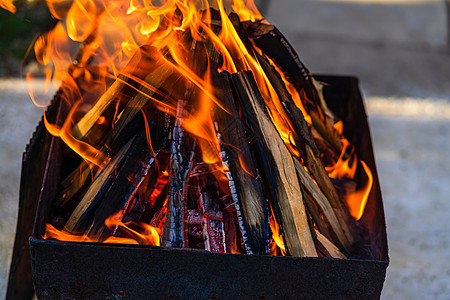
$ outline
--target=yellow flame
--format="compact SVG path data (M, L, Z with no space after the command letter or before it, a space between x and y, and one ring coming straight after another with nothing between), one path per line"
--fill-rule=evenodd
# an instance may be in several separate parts
M364 169L367 179L365 185L355 192L346 196L344 199L347 204L350 213L357 221L362 217L368 198L370 194L373 183L373 176L368 166L363 162L365 161L359 160Z

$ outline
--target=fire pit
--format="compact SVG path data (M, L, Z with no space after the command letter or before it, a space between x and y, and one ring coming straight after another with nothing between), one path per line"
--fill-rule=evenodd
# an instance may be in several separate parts
M142 298L146 297L207 298L302 298L307 297L376 298L380 295L388 262L385 221L369 130L357 80L351 77L311 76L283 35L273 26L259 20L255 9L236 0L230 15L218 0L218 8L199 9L181 2L172 5L143 7L130 3L126 15L144 11L154 23L151 27L143 21L140 31L147 39L130 50L129 41L122 41L120 53L130 57L113 66L101 63L106 47L98 42L104 40L105 28L101 25L109 20L101 11L92 15L94 22L82 36L83 44L29 145L23 159L19 220L7 297L31 295L28 260L23 249L31 230L31 215L36 214L30 241L33 281L38 298ZM47 53L50 36L36 44L36 53ZM72 39L81 31L75 27L68 35ZM105 7L111 17L116 7ZM120 69L118 76L109 72Z
M355 77L315 76L320 80L329 84L324 90L327 102L345 120L345 124L354 124L352 131L346 133L359 155L370 167L374 176L374 185L367 203L367 208L361 220L369 230L371 244L370 251L375 260L347 260L320 258L273 257L215 254L192 250L166 249L157 247L52 241L43 240L42 235L44 207L49 205L52 181L47 180L42 191L40 207L35 223L34 233L30 240L34 283L38 298L99 298L116 297L142 298L152 295L156 298L163 297L188 298L239 298L280 297L301 298L306 297L379 298L384 281L388 260L385 223L380 189L374 161L369 128ZM27 167L36 160L41 149L43 137L36 134L24 158L24 176L31 182L32 174L27 172ZM52 172L51 168L60 167L54 160L55 155L48 153L39 163L41 169L47 167L47 173ZM26 199L22 196L21 214L26 213L25 202L36 203L36 198ZM50 144L56 146L57 139L44 133L42 122L37 132L53 140ZM16 286L23 287L24 278L17 278ZM49 111L56 111L53 106Z

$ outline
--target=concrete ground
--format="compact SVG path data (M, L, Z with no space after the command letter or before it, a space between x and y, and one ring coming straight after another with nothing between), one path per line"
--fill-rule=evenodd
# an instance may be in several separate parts
M302 0L298 1L278 0L272 2L267 13L268 19L280 29L299 52L301 58L313 73L350 74L359 77L361 87L366 97L366 105L373 136L376 160L382 189L387 223L390 263L381 299L450 299L450 235L450 161L448 157L450 149L450 50L446 42L447 30L445 1L425 0L322 0Z
M382 299L450 299L450 289L447 285L450 280L450 200L450 161L447 157L450 151L450 54L446 41L446 26L445 4L443 0L394 0L390 2L383 0L332 0L328 1L308 0L273 0L266 15L270 22L278 26L298 51L303 61L313 73L332 74L350 74L359 77L364 94L373 136L376 160L384 199L391 261L382 295ZM21 155L42 113L42 109L35 108L28 98L25 85L22 81L2 79L0 83L0 189L0 299L3 295L14 235L17 205Z

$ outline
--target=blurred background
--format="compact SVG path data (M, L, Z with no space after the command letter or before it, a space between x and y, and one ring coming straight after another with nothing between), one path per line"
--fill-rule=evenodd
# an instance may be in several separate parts
M371 128L377 165L383 193L391 261L382 295L382 299L450 299L450 187L450 60L449 27L450 3L446 0L262 0L257 2L269 22L277 26L294 46L303 61L313 74L357 75L364 95ZM43 110L34 106L28 96L26 84L20 77L21 66L29 70L38 67L23 57L36 35L51 28L54 22L42 1L21 1L14 2L18 9L16 15L0 8L0 163L0 300L4 296L16 224L21 158L26 145L42 115ZM37 79L35 92L44 94L43 81Z

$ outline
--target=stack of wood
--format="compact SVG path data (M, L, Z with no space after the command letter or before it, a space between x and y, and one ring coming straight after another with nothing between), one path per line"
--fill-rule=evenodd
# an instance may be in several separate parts
M318 85L283 35L273 26L261 21L243 22L233 12L225 21L218 11L211 9L211 18L206 27L193 34L189 29L180 33L179 53L146 45L142 46L121 73L83 116L77 119L70 114L67 123L76 122L69 135L60 135L69 146L82 143L83 158L68 148L65 152L59 196L54 202L45 238L106 242L112 240L171 247L204 249L213 252L345 258L352 254L360 235L356 222L341 199L359 182L331 180L324 167L334 165L343 154L342 135L335 128L335 118L327 108ZM256 67L249 67L237 58L235 72L223 71L224 53L205 33L201 39L197 35L208 30L219 33L226 22L231 23ZM191 128L205 106L204 95L208 95L206 121L198 120L199 128ZM185 65L180 64L174 54L185 54ZM211 88L206 92L201 82L207 78ZM284 137L277 122L281 122L288 132ZM192 76L179 71L187 68Z

